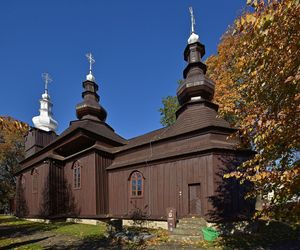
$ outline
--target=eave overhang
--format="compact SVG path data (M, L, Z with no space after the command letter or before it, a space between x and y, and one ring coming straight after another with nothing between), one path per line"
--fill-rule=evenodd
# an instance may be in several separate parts
M62 164L65 162L72 160L72 159L88 153L95 152L100 153L100 154L112 159L114 157L111 149L107 148L96 143L96 144L90 147L76 153L68 156L69 157L63 157L56 154L53 154L48 152L32 159L31 161L23 162L23 168L19 171L14 174L16 176L34 167L35 167L45 161L50 160L56 161L61 163Z
M255 154L256 153L251 150L244 150L232 149L219 147L216 147L212 148L206 148L200 149L190 150L187 152L181 152L180 154L176 153L171 153L167 155L147 158L146 160L134 161L128 163L114 164L113 164L105 169L108 170L113 170L128 167L132 167L141 165L158 164L161 162L166 161L174 161L185 158L193 157L197 155L203 155L215 153L227 153L242 156L250 156Z

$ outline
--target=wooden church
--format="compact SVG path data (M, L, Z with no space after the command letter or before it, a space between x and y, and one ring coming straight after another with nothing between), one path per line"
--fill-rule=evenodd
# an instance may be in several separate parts
M178 218L193 216L203 217L210 222L225 218L234 218L248 212L251 208L242 196L245 189L233 181L223 179L223 174L233 169L252 154L252 151L237 150L238 140L230 137L236 130L223 119L218 117L218 105L212 102L214 94L215 83L206 76L206 66L201 60L206 50L192 26L192 31L184 52L184 60L188 63L183 72L183 80L177 90L177 95L180 106L176 113L176 124L130 139L125 139L116 133L106 122L107 112L99 103L98 86L92 73L91 64L89 73L83 83L82 102L76 106L77 120L70 122L70 126L58 136L55 132L57 122L52 118L50 97L46 88L41 100L40 115L33 118L34 126L29 132L26 138L26 157L21 163L21 170L17 174L16 214L21 217L40 218L81 218L102 219L117 218L130 219L137 215L148 220L167 220L167 208L174 208ZM94 60L89 54L90 64ZM50 80L46 77L46 83Z

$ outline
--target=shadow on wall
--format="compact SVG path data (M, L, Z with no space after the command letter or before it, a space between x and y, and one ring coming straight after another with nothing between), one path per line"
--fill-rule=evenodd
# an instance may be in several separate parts
M63 172L63 167L53 165L50 170L49 175L45 183L42 194L43 200L40 205L40 211L39 213L40 217L45 218L63 217L70 216L76 216L80 214L80 209L78 208L73 195L71 186L64 177Z
M24 177L22 176L23 175L19 176L17 180L16 197L16 216L19 217L25 217L27 216L29 212L27 204L25 197L25 190L24 186L23 181L25 181Z
M237 159L236 157L228 155L226 156L223 155L219 157L219 165L215 168L219 170L216 174L217 183L216 181L217 186L215 195L209 197L209 200L213 208L206 214L208 221L220 222L229 221L246 220L251 218L254 213L255 209L255 200L251 199L244 199L245 195L251 187L250 183L240 184L235 178L223 179L224 174L228 173L236 169L243 161L242 159Z

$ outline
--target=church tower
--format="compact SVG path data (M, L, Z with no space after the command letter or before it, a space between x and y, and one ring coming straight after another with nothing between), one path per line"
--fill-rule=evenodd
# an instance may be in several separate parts
M58 125L57 121L53 119L52 109L53 105L51 101L50 96L48 93L48 86L52 79L48 73L42 73L42 77L45 83L45 89L40 100L40 110L39 108L40 115L32 118L34 126L35 127L31 128L25 140L25 154L26 158L30 156L39 151L55 139L56 139L57 135L55 132Z
M89 73L86 77L86 79L83 83L83 86L84 90L82 94L83 101L76 106L76 114L78 119L81 120L88 119L92 120L105 122L107 116L107 112L106 111L99 103L99 95L97 94L98 88L95 78L92 73L92 64L96 62L95 61L91 53L85 54L88 59L89 63Z
M183 81L177 90L177 95L179 103L181 107L188 103L196 101L200 101L207 104L211 103L214 93L215 83L205 75L206 73L207 67L201 60L205 53L205 46L200 42L199 37L195 32L195 20L192 7L190 7L191 21L191 33L189 38L188 43L184 51L184 60L188 63L186 67L183 72L184 81Z
M42 95L42 99L40 99L40 110L39 108L40 115L32 118L33 123L35 127L36 128L45 131L49 132L51 131L55 131L58 125L57 121L53 119L52 109L53 105L51 102L50 96L48 93L48 85L52 80L49 74L48 73L44 73L43 72L42 77L44 79L45 85L45 89L43 94Z

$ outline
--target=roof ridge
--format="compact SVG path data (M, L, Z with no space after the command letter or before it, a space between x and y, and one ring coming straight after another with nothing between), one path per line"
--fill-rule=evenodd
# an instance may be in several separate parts
M167 127L164 127L157 129L144 134L133 137L127 140L129 141L136 140L134 139L140 138L147 135L150 135L151 133L158 132L158 131L167 129Z

